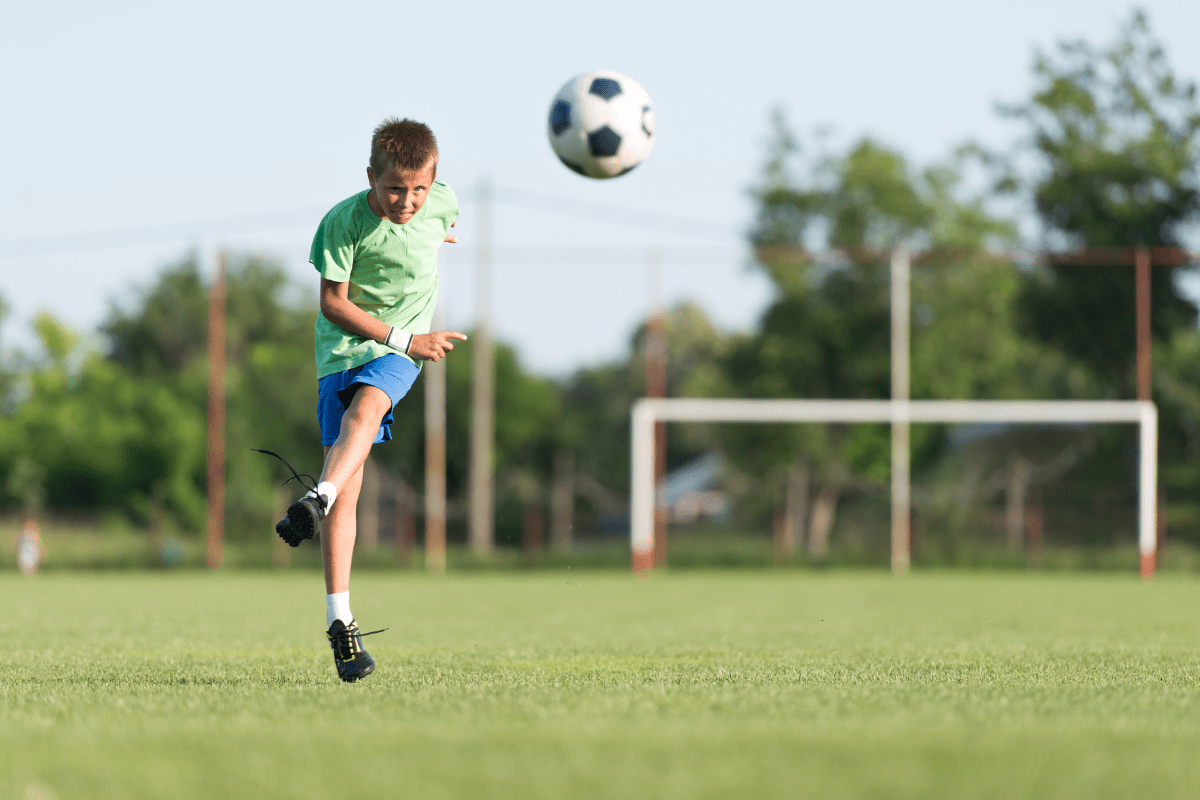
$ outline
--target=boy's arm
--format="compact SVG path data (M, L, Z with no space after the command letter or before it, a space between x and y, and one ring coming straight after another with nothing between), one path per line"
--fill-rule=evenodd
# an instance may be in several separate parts
M349 332L389 346L388 338L393 328L365 312L348 299L349 282L334 282L322 277L320 292L320 306L322 314L331 322ZM414 335L407 348L399 351L405 352L414 359L438 361L453 349L452 339L466 340L468 336L454 331L442 331Z
M322 277L320 289L320 308L323 315L332 323L353 334L385 344L391 327L364 311L348 299L349 282L335 282Z

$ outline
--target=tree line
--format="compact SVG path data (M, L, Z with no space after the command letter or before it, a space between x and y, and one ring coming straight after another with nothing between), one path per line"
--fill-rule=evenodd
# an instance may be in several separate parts
M684 304L667 313L668 396L887 398L890 392L888 250L901 243L914 250L912 386L913 398L1050 399L1134 397L1134 270L1029 257L1029 220L1037 220L1034 249L1178 246L1200 212L1197 150L1200 122L1194 83L1176 77L1143 14L1134 14L1107 47L1072 41L1036 57L1033 95L1001 110L1025 131L1021 144L1004 153L965 143L936 164L918 165L889 145L868 136L841 147L795 133L782 110L773 112L766 158L752 189L757 209L748 244L775 291L753 330L729 334L715 328L701 309ZM44 506L63 512L118 513L140 524L159 508L187 532L204 527L207 291L194 257L166 267L129 307L113 307L100 330L107 347L89 349L48 313L35 320L43 352L35 358L6 351L0 364L0 477L7 507ZM637 329L622 356L555 381L529 372L512 343L496 347L497 536L501 543L518 539L523 506L542 502L566 453L577 477L579 530L600 531L628 491L629 405L644 393L643 328ZM231 536L256 536L270 527L278 465L250 451L251 446L285 453L315 473L320 457L311 335L316 309L269 258L245 257L231 261L228 282L227 526ZM925 515L931 547L949 548L975 524L963 511L1035 489L1065 509L1059 525L1081 543L1107 542L1113 526L1098 495L1127 504L1133 490L1129 434L1115 429L994 430L968 434L936 426L917 426L913 444L918 513ZM725 459L727 492L738 497L736 525L762 530L801 485L805 509L799 538L819 558L837 535L839 509L887 496L889 435L881 426L693 426L672 428L667 461L672 468L713 450ZM1200 345L1195 299L1183 290L1190 267L1171 263L1152 269L1154 397L1160 408L1160 476L1171 535L1200 542L1200 503L1193 499L1200 474ZM470 424L470 341L447 360L447 477L451 503L464 501ZM395 442L376 449L380 465L416 489L424 484L424 398L419 386L396 408ZM464 532L451 516L451 538Z

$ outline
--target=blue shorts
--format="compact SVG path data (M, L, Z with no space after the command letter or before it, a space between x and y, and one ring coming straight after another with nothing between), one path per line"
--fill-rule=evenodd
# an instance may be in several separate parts
M420 372L420 368L410 360L398 354L388 354L357 367L338 373L328 375L319 379L318 416L324 446L330 446L336 442L340 434L342 419L356 392L361 385L375 386L387 394L393 407L407 394ZM390 427L394 420L390 409L382 420L374 443L390 441L392 437Z

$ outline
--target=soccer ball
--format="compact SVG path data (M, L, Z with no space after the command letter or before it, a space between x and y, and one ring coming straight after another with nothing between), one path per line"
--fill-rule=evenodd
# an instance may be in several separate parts
M562 163L579 174L596 179L612 178L629 172L649 154L655 139L655 113L649 96L637 82L615 71L602 70L581 75L568 82L555 97L549 113L548 134L551 146Z

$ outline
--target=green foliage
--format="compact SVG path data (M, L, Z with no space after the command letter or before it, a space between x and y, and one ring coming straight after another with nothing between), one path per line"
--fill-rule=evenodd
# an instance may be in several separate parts
M148 518L153 496L160 496L176 527L194 533L204 528L207 410L207 289L192 259L166 268L155 283L125 306L114 307L102 329L109 341L109 356L80 348L77 335L46 314L34 323L46 357L25 371L23 398L0 422L0 438L8 443L0 457L0 470L9 475L22 457L44 468L46 501L55 510L118 512L141 522ZM277 478L273 467L249 447L262 447L288 453L321 451L314 429L315 386L311 338L315 307L289 302L287 281L278 266L255 259L234 262L229 272L227 294L227 455L229 531L234 537L268 529Z
M1181 535L1193 542L1200 541L1200 498L1194 489L1200 482L1200 378L1200 330L1179 331L1169 342L1155 347L1153 356L1155 367L1155 399L1160 412L1159 469L1160 486L1168 503L1164 509L1172 535Z
M37 329L52 359L26 373L28 396L3 423L13 441L5 470L13 481L24 460L37 464L45 473L44 491L47 504L56 509L121 509L144 516L153 485L160 484L168 502L184 520L195 522L204 508L195 488L203 467L203 419L169 387L158 381L136 375L93 352L85 354L78 370L69 369L67 345L75 337L47 314L37 320Z
M208 287L200 276L196 260L192 257L164 269L153 286L143 292L133 308L114 307L100 330L109 338L111 359L137 373L147 375L177 376L205 355L206 349Z
M887 251L901 242L920 252L913 270L912 390L914 398L1069 398L1130 396L1134 361L1134 275L1131 267L1056 266L1022 271L986 248L1015 241L1015 225L991 213L991 198L1026 189L1054 243L1081 246L1174 245L1184 227L1200 217L1200 174L1197 170L1200 117L1194 84L1176 78L1142 14L1134 14L1115 44L1101 51L1081 41L1061 45L1056 58L1040 53L1033 69L1038 85L1029 103L1008 110L1028 125L1032 163L1033 178L1003 171L987 195L965 193L966 176L978 168L993 174L1006 163L971 144L940 163L917 170L899 153L865 137L840 152L819 152L810 159L778 111L761 181L754 193L760 205L751 241L778 294L754 335L739 340L726 363L727 389L748 397L888 397ZM1181 268L1159 265L1151 273L1157 396L1163 411L1163 485L1177 498L1195 475L1184 463L1198 436L1191 342L1198 309L1180 293ZM887 474L881 431L846 434L831 425L824 432L769 429L730 432L724 441L735 461L754 474L776 471L795 459L814 462L826 482L876 481ZM1077 480L1117 486L1129 480L1123 437L1107 431L1094 443L1076 473ZM915 468L932 471L948 460L941 428L914 428ZM1168 506L1167 516L1189 537L1200 522L1200 508L1183 499Z
M558 391L551 380L530 374L520 363L517 351L511 346L499 341L494 344L496 405L494 466L499 475L523 474L548 487L555 449L562 441ZM447 397L447 469L448 493L453 497L464 492L468 482L475 337L469 330L467 342L457 342L441 365L446 371ZM373 456L417 488L424 485L425 388L423 375L410 392L394 409L393 441L373 448ZM426 363L422 370L429 370L432 366Z
M973 144L963 146L934 164L916 165L900 151L868 136L834 149L793 135L782 112L774 111L750 244L776 292L753 331L733 337L716 330L700 309L683 304L666 315L668 395L879 399L890 396L888 251L901 243L917 254L913 269L912 396L919 398L1073 398L1130 396L1134 337L1132 269L1056 266L1026 271L996 252L1016 241L1016 225L993 210L999 196L1025 190L1054 245L1172 245L1200 214L1200 117L1194 85L1176 78L1142 14L1135 14L1111 47L1071 42L1034 62L1035 91L1029 101L1010 110L1030 132L1026 157L981 193L979 177L1006 165ZM75 333L45 315L35 323L44 354L16 371L0 359L0 472L10 503L30 502L42 488L50 507L119 513L142 522L159 496L177 526L196 533L203 526L207 368L207 286L192 259L168 267L153 284L112 309L102 329L109 342L107 357L86 348ZM273 449L315 475L321 463L311 336L316 309L312 300L298 301L279 266L253 257L232 263L228 278L227 455L229 531L235 538L266 532L283 470L249 448ZM645 392L645 328L638 328L622 356L556 381L528 373L513 346L496 345L496 466L500 541L515 538L522 504L546 497L557 453L571 452L595 513L621 509L629 483L629 406ZM788 468L806 461L817 492L884 498L890 463L885 426L672 426L666 458L671 469L718 445L741 472L756 528L764 529ZM1196 484L1200 442L1200 336L1195 329L1197 308L1179 293L1180 268L1156 266L1152 278L1157 399L1162 413L1162 472L1172 530L1200 531L1200 504L1176 500ZM448 489L452 500L466 496L474 340L457 346L447 359ZM424 478L424 385L420 381L395 410L394 441L373 451L384 466L419 490ZM914 464L918 475L983 467L977 452L951 453L942 427L914 427ZM1119 485L1129 477L1122 436L1104 434L1080 465L1075 478Z
M9 362L9 353L4 346L4 342L0 338L0 437L3 436L4 427L2 422L4 413L15 403L14 393L16 388L16 377L15 370ZM4 296L0 293L0 331L2 331L6 320L10 312Z
M645 394L645 324L634 331L623 359L578 370L561 384L564 443L575 451L577 468L618 497L625 497L629 486L630 407ZM667 396L717 396L726 393L726 378L722 370L730 337L716 329L703 310L687 302L666 311L663 320L666 344ZM667 438L667 466L671 470L693 459L716 444L712 432L707 426L674 426Z
M192 259L165 268L153 284L112 310L102 328L109 341L109 356L80 351L76 336L47 315L36 322L47 359L25 371L26 398L0 421L0 477L10 473L19 458L33 459L46 470L47 503L57 510L114 511L144 522L150 513L151 497L158 493L175 525L187 533L203 530L206 462L208 288ZM280 452L302 471L318 474L323 459L315 413L317 384L311 347L316 305L292 300L295 290L277 264L253 258L232 261L227 278L226 403L227 532L234 539L268 532L282 467L250 449L261 448ZM496 465L502 504L516 485L548 488L556 450L564 448L590 449L586 429L564 419L560 387L523 369L515 349L499 342L496 346ZM448 389L448 489L453 498L466 492L471 423L472 341L459 344L446 360ZM424 387L420 380L395 409L394 442L375 448L375 456L389 469L419 489L424 479ZM501 539L516 537L520 521L501 520Z
M1114 43L1101 50L1081 41L1060 44L1056 56L1039 52L1033 68L1037 87L1030 101L1007 110L1026 124L1037 169L1030 186L1038 214L1050 235L1075 247L1178 245L1181 229L1200 218L1200 113L1194 83L1176 78L1143 13L1134 13ZM1107 387L1106 396L1131 395L1135 337L1133 268L1055 265L1030 284L1022 300L1027 327L1041 339L1084 361ZM1182 268L1159 265L1152 270L1152 334L1161 341L1196 325L1197 309L1179 290Z
M916 170L902 154L865 137L840 153L826 153L806 162L799 157L801 149L779 111L772 119L774 132L761 182L755 191L759 207L752 243L758 248L759 262L776 285L776 296L753 335L738 339L724 360L725 393L748 397L882 399L890 396L890 281L887 253L898 244L925 247L933 263L963 265L996 260L983 254L984 245L1013 240L1015 225L990 213L984 196L963 196L964 173L981 151L965 146L942 164ZM929 315L939 316L938 335L916 342L914 390L939 397L968 396L998 382L1002 367L984 379L990 349L1001 341L1010 352L1020 350L1004 295L981 293L962 306L965 290L955 296L932 284L947 281L977 290L985 280L1015 285L1016 275L976 275L973 266L953 266L931 280L926 304ZM890 472L888 433L883 426L755 426L728 426L722 442L735 463L751 475L770 476L756 485L766 497L779 493L785 467L799 461L810 463L822 484L879 492ZM972 340L956 338L955 325L962 320L976 327L979 338L974 354L966 351ZM936 455L937 431L927 429L915 446L930 459ZM951 375L944 362L948 356L960 368ZM988 310L982 319L972 316L980 305Z
M905 240L928 224L932 211L930 203L922 197L903 156L865 138L832 165L836 182L833 189L822 198L831 226L827 244L836 247L869 247L883 249Z
M9 497L19 501L25 514L37 514L45 504L45 492L46 470L42 465L27 456L19 456L10 468L6 487Z
M1015 225L988 212L985 195L963 195L964 176L974 163L987 157L978 147L964 146L943 162L917 171L902 154L867 137L857 141L840 154L824 153L806 161L801 158L802 148L779 110L772 115L773 136L760 183L753 192L759 204L751 242L758 247L814 249L837 248L880 252L901 243L941 250L978 250L988 245L1013 241ZM780 260L777 253L762 263L783 291L792 291L803 285L786 259Z
M1077 245L1104 246L1178 244L1179 228L1200 213L1200 188L1196 164L1200 149L1200 116L1194 83L1177 79L1143 12L1134 12L1114 44L1100 51L1085 41L1063 42L1056 57L1039 51L1033 68L1037 87L1030 102L1008 110L1027 123L1042 168L1032 187L1037 209L1050 230L1062 233Z
M1020 399L1067 398L1094 390L1089 372L1056 350L1022 334L1017 304L1028 279L1024 272L1004 260L978 254L968 263L945 263L935 259L919 260L913 265L911 291L913 307L911 362L911 394L916 399Z

